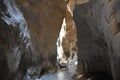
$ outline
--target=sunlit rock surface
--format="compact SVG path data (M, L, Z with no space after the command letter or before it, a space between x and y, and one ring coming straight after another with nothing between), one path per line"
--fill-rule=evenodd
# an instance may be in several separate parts
M73 18L73 8L75 5L73 0L69 0L68 4L66 6L67 11L66 9L65 19L64 17L61 29L57 42L57 54L58 54L57 58L60 65L64 67L65 66L67 66L72 58L76 55L77 51L77 46L76 44L77 40L76 33L76 29L75 24Z

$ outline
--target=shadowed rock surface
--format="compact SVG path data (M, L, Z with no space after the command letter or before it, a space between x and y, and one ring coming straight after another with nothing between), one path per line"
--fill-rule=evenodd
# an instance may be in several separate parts
M78 43L77 41L78 49L78 69L79 73L90 74L105 74L111 76L109 77L113 76L113 79L116 80L120 80L120 67L119 69L120 63L120 59L119 55L120 51L120 45L119 38L120 40L119 26L118 26L120 18L120 1L118 0L89 0L88 2L81 4L76 4L74 11L74 20L76 24L77 32ZM109 80L108 78L107 80Z

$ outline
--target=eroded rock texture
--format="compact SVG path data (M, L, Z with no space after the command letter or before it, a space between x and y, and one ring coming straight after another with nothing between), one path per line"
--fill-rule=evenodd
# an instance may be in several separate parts
M94 80L99 78L101 80L105 79L110 80L113 78L113 80L120 80L120 70L119 66L120 60L119 54L120 50L119 48L120 44L120 32L119 34L120 26L120 14L119 16L120 10L120 0L69 0L69 2L66 0L10 0L0 0L0 80L20 80L26 79L33 79L41 77L44 73L48 73L56 70L56 61L57 55L56 42L58 38L58 43L57 45L62 51L62 55L57 57L62 59L59 61L67 63L71 60L75 65L74 60L76 61L77 57L76 55L73 57L74 54L78 54L78 66L77 70L78 74L82 74L92 76L97 75L97 77L92 77ZM59 36L59 32L62 26L64 34L63 33L62 38ZM78 53L77 52L76 42L77 40ZM76 38L76 30L77 28L77 39ZM80 79L88 79L84 77ZM29 75L29 78L26 76ZM76 25L76 29L75 28Z
M66 6L67 0L49 0L51 1L45 0L0 0L0 80L23 80L23 76L24 77L27 70L28 69L32 67L38 69L35 71L39 71L35 74L38 74L39 78L44 72L48 72L51 70L55 70L56 64L56 58L57 52L56 47L56 43L61 26L63 18L64 18L66 10ZM33 75L29 74L32 76L34 75L34 72Z
M87 0L87 2L81 4L76 2L76 5L73 14L77 29L77 33L78 43L77 41L78 49L78 70L80 73L97 74L101 73L107 75L112 76L114 80L120 80L120 67L119 69L120 63L120 56L119 58L120 52L120 35L119 30L120 24L119 26L120 16L120 0Z

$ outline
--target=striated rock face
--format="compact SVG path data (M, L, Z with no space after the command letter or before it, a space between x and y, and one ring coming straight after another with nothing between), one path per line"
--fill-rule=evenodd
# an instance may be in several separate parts
M118 0L88 0L87 2L81 3L82 4L76 2L76 4L75 8L73 12L74 18L75 24L76 22L77 33L78 43L77 41L78 49L78 70L80 73L89 74L103 74L111 76L112 75L114 80L119 80L120 78L119 76L120 72L120 67L119 69L120 63L120 56L119 58L120 52L120 35L119 30L120 24L119 26L120 16L120 1Z
M47 72L55 70L56 64L57 52L56 47L56 43L61 26L63 18L64 18L66 11L66 6L67 0L50 0L52 1L44 0L0 0L0 80L23 80L23 76L24 77L27 70L27 68L29 73L29 69L34 68L38 71L37 73L39 77L45 72ZM30 75L32 74L31 72Z

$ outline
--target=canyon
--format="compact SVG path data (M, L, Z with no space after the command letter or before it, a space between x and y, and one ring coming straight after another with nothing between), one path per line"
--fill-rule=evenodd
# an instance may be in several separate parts
M120 42L119 43L120 36L119 30L120 24L119 25L120 16L119 12L120 6L120 0L48 0L0 0L0 80L62 80L119 80L120 68L119 70L120 65L119 62L120 48L119 50Z

